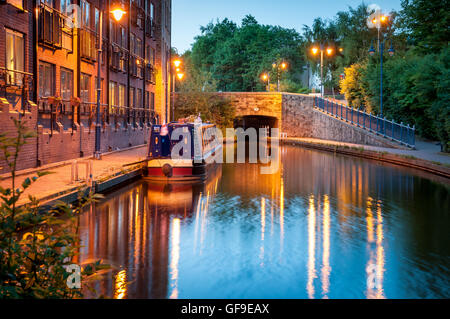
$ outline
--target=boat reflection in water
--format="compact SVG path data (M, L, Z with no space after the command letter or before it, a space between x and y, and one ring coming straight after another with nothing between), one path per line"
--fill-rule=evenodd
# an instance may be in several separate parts
M219 165L210 175L206 182L192 183L178 183L172 184L137 182L107 196L107 200L93 205L80 218L80 235L83 246L80 252L80 264L102 259L106 263L112 265L112 271L105 275L103 279L95 284L96 296L101 295L118 299L131 298L177 298L178 266L180 251L180 226L183 221L193 219L199 229L199 240L204 241L206 216L210 199L216 192L223 168ZM87 297L94 297L88 292Z
M280 150L280 169L269 175L261 175L259 164L225 164L205 184L189 185L176 184L168 185L138 182L110 195L81 217L82 261L103 259L117 268L96 286L99 293L116 298L386 298L448 298L450 245L448 241L450 194L448 181L414 170L366 160L288 146Z

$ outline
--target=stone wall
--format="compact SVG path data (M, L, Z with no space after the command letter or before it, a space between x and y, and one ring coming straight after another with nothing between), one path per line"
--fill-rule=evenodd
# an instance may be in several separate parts
M282 128L282 132L291 137L313 138L330 140L349 143L384 147L403 148L401 145L363 129L329 115L319 110L314 108L314 98L307 95L283 93L283 105Z
M233 106L235 107L237 116L265 116L274 117L281 121L282 115L282 94L278 93L252 92L227 92L223 93L213 93L217 95L230 100Z

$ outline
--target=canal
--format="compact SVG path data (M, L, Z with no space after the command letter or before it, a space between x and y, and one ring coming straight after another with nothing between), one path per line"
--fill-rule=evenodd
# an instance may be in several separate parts
M363 298L448 298L450 294L450 188L448 182L415 170L366 160L285 145L281 151L280 171L271 175L261 175L257 164L223 164L204 185L161 185L138 181L106 196L102 202L92 205L80 218L80 235L84 246L80 254L82 263L101 259L115 267L95 285L98 294L114 298Z

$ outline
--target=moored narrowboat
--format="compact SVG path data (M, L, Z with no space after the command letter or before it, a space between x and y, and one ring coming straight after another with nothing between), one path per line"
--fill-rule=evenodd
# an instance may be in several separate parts
M214 156L221 155L223 146L222 141L218 141L213 131L217 129L215 125L203 123L200 121L193 123L174 122L166 125L156 125L152 126L149 139L149 143L147 163L144 178L148 180L165 182L181 181L179 182L202 181L207 179L209 171L218 164L211 160ZM180 155L179 153L175 159L172 155L175 146L179 148L179 143L183 145ZM172 139L174 131L178 129L178 132L184 132L177 141Z

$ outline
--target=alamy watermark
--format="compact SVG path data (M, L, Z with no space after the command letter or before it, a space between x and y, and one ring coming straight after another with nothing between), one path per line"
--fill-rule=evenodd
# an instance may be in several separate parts
M261 166L260 173L264 175L278 173L280 160L279 143L279 128L261 128L257 130L254 128L249 128L245 130L242 128L227 128L225 140L221 130L215 127L209 128L203 132L203 137L200 129L195 127L193 139L191 133L186 127L182 127L174 129L171 135L171 141L179 141L172 146L171 156L171 160L189 161L193 158L195 164L201 164L204 160L207 164L218 163L216 164L231 163L245 164L246 162L253 164L266 164L266 166ZM226 145L236 144L237 155L234 147L228 147L224 157L223 146L224 140Z

